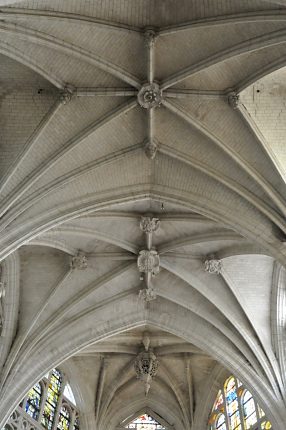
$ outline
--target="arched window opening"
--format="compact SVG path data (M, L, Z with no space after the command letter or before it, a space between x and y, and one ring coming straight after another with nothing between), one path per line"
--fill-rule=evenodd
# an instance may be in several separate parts
M62 405L61 409L60 410L58 424L57 429L60 430L68 430L70 429L71 415L69 409L66 405Z
M257 417L255 403L253 398L251 394L248 390L246 390L243 395L242 401L243 409L243 413L245 422L245 426L247 430L251 428L251 426L255 424L257 421Z
M52 430L80 430L79 412L76 407L74 397L70 386L59 369L52 369L43 379L33 386L12 414L9 419L3 430L10 430L14 428L14 422L22 419L29 424L29 428Z
M230 376L218 392L209 419L209 430L269 430L273 428L270 422L267 418L263 410L254 399L251 393L244 387L242 382L233 376Z
M127 425L126 424L125 428L137 430L165 430L165 427L164 427L157 421L151 416L147 414L143 414L134 419L134 420Z
M230 424L230 428L233 429L237 430L241 430L241 422L240 417L238 400L237 393L237 386L236 381L234 377L230 377L225 384L225 389L224 391L226 400L226 404L227 414L229 418Z
M42 421L42 425L48 430L52 430L57 406L61 390L62 380L62 376L60 371L56 369L53 369L47 393L47 397L43 413Z
M33 419L37 420L39 419L40 409L42 401L42 386L40 382L39 382L33 388L32 387L28 393L26 402L25 406L25 410L27 414L31 416Z

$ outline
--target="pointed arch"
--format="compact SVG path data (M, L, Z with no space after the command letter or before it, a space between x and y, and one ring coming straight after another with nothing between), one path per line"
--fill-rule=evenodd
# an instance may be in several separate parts
M240 380L232 375L230 375L221 386L218 392L209 417L209 430L248 430L254 428L264 429L266 428L271 429L272 425L265 415L263 410L254 398L252 394L244 385Z
M134 327L138 327L146 324L171 333L182 338L203 350L207 350L212 356L234 372L239 378L247 383L247 388L256 395L277 430L284 430L284 419L281 415L281 400L276 397L265 381L260 378L241 357L238 352L223 339L199 322L190 317L189 313L178 306L162 300L156 301L156 308L145 309L144 304L138 304L137 294L130 294L125 293L117 299L107 300L101 309L98 305L95 312L91 309L80 316L67 321L58 327L56 340L53 333L48 334L37 344L37 348L32 350L23 363L19 359L17 364L23 366L21 375L16 388L14 382L14 375L13 368L1 391L0 406L0 415L3 421L21 399L31 380L37 381L41 373L63 361L83 348L98 340ZM32 370L28 365L30 355L33 356L35 365ZM106 312L112 317L106 323ZM195 324L198 330L188 330ZM219 342L222 349L216 349ZM92 327L92 330L86 330L85 327Z

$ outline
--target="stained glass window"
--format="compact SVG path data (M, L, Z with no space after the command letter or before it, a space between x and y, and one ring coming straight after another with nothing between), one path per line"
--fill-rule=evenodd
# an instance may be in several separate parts
M219 414L216 420L216 427L215 425L216 430L226 430L225 415L223 414Z
M70 418L71 420L70 412L67 406L66 405L62 405L62 408L61 406L59 417L57 429L60 430L69 430L70 426Z
M43 430L80 430L79 414L76 406L74 397L70 386L58 369L54 369L47 373L44 378L32 387L24 398L19 404L18 408L13 412L3 430L13 430L14 426L15 417L20 417L22 412L26 423L28 422L27 428L39 428L39 424L35 423L35 421L42 424ZM266 426L264 430L269 430Z
M79 421L79 417L77 416L76 415L73 426L73 430L79 430L80 425Z
M232 376L225 381L225 382L222 388L219 390L209 418L209 430L250 430L255 428L255 430L270 430L272 427L270 421L268 421L263 410L253 398L252 394L246 389L241 381Z
M237 390L237 386L236 381L234 377L230 377L226 382L224 391L226 400L226 407L231 429L239 430L241 429L240 422L240 416L238 402Z
M25 410L33 419L38 420L40 412L40 408L42 399L42 388L41 383L37 383L28 393L26 402L25 406Z
M251 428L251 426L255 424L257 421L257 417L254 399L253 398L250 392L246 390L244 394L242 399L243 401L243 411L245 423L245 427L247 430Z
M58 402L61 389L62 381L62 376L59 370L53 369L47 393L47 396L42 419L42 425L48 430L52 430L53 424L55 417L56 409Z
M220 410L224 408L223 395L221 390L219 390L214 406L214 410Z
M138 417L127 425L126 424L126 428L130 429L139 430L165 430L165 428L157 421L151 416L147 414L144 414Z

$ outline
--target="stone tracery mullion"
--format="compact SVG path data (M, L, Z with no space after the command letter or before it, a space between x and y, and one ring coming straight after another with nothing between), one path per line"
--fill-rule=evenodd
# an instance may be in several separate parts
M83 88L75 88L73 96L78 97L123 97L136 96L138 91L133 89L115 88ZM163 93L163 97L169 98L192 97L194 94L200 97L219 98L225 98L228 96L223 92L213 92L206 90L202 93L195 94L193 90L178 90L166 89ZM148 133L147 144L154 141L155 138L154 133L154 119L155 111L156 107L152 107L146 111L147 121L147 129ZM147 64L149 76L148 80L151 84L154 80L150 71L150 64L152 63L149 58L148 66ZM148 156L148 151L152 156L155 149L151 147L151 152L146 146L146 153ZM152 246L147 244L146 249L150 250ZM44 345L43 341L41 340L41 345ZM153 158L151 155L149 158Z
M238 376L243 380L249 378L249 385L256 393L260 392L257 390L261 387L262 393L266 393L261 396L265 404L268 400L273 402L277 401L276 400L273 394L263 380L259 380L250 367L246 365L245 361L242 360L232 348L221 338L217 340L222 342L222 347L225 348L224 362L230 369L237 368L238 370ZM195 332L192 336L188 334L188 338L197 345L204 350L208 350L209 345L206 339L202 337L199 338L195 336ZM43 365L43 369L47 368L49 364L47 359L44 359ZM218 351L217 351L212 347L211 351L214 351L214 355L220 359ZM89 338L90 334L88 332L84 341L87 345ZM25 386L25 382L24 380L20 389L23 393ZM73 349L69 350L70 355L75 352L75 348L73 345ZM6 390L3 391L5 394L9 388L9 383L7 383ZM63 351L61 357L63 360L66 356ZM151 309L151 321L153 321L152 316L154 312ZM35 381L36 379L36 375L34 375ZM275 410L272 415L275 415ZM7 405L7 400L5 406ZM25 369L25 366L22 368ZM278 412L279 410L277 405ZM230 357L234 356L234 358Z

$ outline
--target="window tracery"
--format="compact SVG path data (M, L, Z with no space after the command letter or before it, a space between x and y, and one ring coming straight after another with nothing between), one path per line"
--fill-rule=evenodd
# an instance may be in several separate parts
M52 430L55 417L56 409L58 404L59 398L61 392L62 378L61 372L57 369L53 369L51 374L50 381L47 392L47 396L45 404L42 418L41 422L44 427L48 430Z
M60 410L58 424L57 429L60 430L68 430L70 429L71 415L69 408L67 405L63 404Z
M53 369L40 381L32 387L11 416L4 428L6 430L22 430L22 423L26 421L28 427L34 430L80 430L79 413L75 405L75 401L71 389L64 376L59 369ZM68 388L69 396L64 395L67 393L66 387Z
M164 427L157 421L151 416L147 414L144 414L139 416L129 423L129 424L124 427L128 429L141 430L165 430L165 427Z
M25 406L25 410L27 414L31 416L34 420L38 420L39 419L40 409L42 401L42 394L43 390L42 388L42 384L39 382L28 392L27 399Z
M233 376L230 376L225 382L222 388L218 392L209 419L209 430L269 430L273 428L269 420L267 419L263 410L254 399L252 395L243 385L241 381Z

